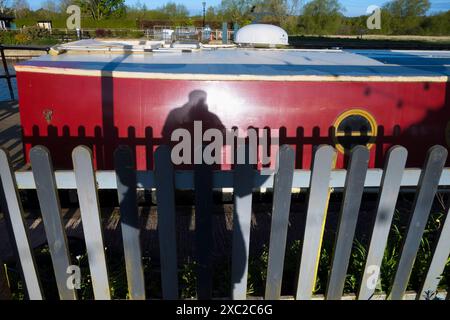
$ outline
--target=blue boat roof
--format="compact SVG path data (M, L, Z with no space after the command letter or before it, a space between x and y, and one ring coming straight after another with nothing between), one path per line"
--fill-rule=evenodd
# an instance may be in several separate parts
M395 77L450 77L450 51L411 51L389 50L308 50L286 49L204 48L197 50L155 50L151 52L129 53L112 53L106 50L84 52L78 51L69 52L58 55L44 55L18 64L17 70L26 69L21 67L50 68L56 68L103 72L107 73L116 72L172 74L216 75L283 76L339 76L368 77L372 76Z

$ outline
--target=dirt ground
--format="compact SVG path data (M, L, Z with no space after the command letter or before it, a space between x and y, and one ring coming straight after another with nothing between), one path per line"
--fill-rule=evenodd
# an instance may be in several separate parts
M2 101L0 104L0 147L8 151L11 158L12 164L15 170L21 169L24 166L23 149L21 138L21 132L19 112L18 103L17 101Z

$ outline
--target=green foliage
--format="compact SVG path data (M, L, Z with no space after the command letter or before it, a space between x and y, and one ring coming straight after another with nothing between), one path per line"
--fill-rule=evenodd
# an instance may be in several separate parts
M251 0L222 0L219 8L220 14L224 21L231 21L236 22L241 25L245 25L250 23L253 18L251 14L251 10L255 3L255 1Z
M37 45L51 45L55 44L59 41L53 37L49 34L48 30L41 29L37 27L29 27L24 29L21 31L0 31L0 43L7 45L28 45L32 44Z
M179 285L181 289L181 298L185 299L194 298L196 297L196 284L197 280L196 269L196 262L189 261L183 265L179 274Z
M430 15L426 15L429 5L429 0L393 0L389 2L382 8L381 21L381 30L368 30L366 24L368 16L350 17L344 16L345 9L338 0L315 0L304 2L297 0L222 0L218 7L208 7L206 11L206 23L215 28L221 28L222 22L235 22L243 26L255 21L279 25L288 31L289 35L352 35L371 34L394 35L450 35L450 11ZM140 21L148 21L161 25L187 26L201 23L202 15L190 16L186 6L180 3L170 2L156 9L149 10L145 4L138 2L131 6L125 6L124 0L102 0L98 1L78 0L83 10L81 25L83 29L134 29L141 28ZM54 28L66 28L66 20L68 15L65 11L70 0L61 0L58 6L53 0L46 0L43 5L43 9L33 11L25 6L18 4L21 8L16 14L16 23L17 27L28 26L35 26L38 20L51 20ZM14 12L7 8L7 12ZM133 39L138 36L132 35Z
M331 256L333 244L329 241L324 241L322 245L321 251L317 273L315 288L313 292L315 294L322 294L325 292L332 258Z
M171 20L179 21L180 20L184 20L188 19L189 15L189 12L186 6L182 4L177 4L173 2L168 2L168 3L163 6L163 7L159 8L159 10L166 19Z
M314 34L336 34L343 21L342 8L337 0L313 0L304 6L299 19L300 32Z
M247 294L251 294L253 295L260 296L264 295L265 286L265 282L267 278L268 253L268 246L264 245L261 252L258 256L252 256L249 258L248 277L248 290Z
M354 241L346 279L344 289L344 293L356 293L358 290L362 275L364 271L365 263L367 256L367 250L363 244L356 238Z
M16 39L16 35L18 35L18 32L4 31L0 31L0 43L3 44L11 45L18 44Z
M144 36L144 32L137 30L128 30L126 33L125 37L128 38L135 38L133 39L143 38Z
M380 270L381 280L381 287L384 292L389 292L396 272L401 252L402 243L407 231L408 223L408 212L399 210L396 210L387 245ZM439 210L435 209L431 212L430 217L426 226L416 258L407 289L415 291L419 288L421 282L423 282L427 270L431 261L433 251L432 248L443 222L445 214L445 208L444 206ZM444 274L443 283L448 282L449 269L448 267ZM442 196L438 194L438 200ZM450 258L448 265L450 268Z
M450 35L450 9L449 11L429 17L423 17L421 24L422 34L429 35Z
M39 39L46 38L50 37L50 32L46 29L40 28L36 26L31 26L33 27L28 27L23 29L22 32L25 35L30 39Z
M22 33L17 33L14 38L16 43L19 44L27 44L30 40L30 39L26 34Z
M386 10L394 17L413 17L422 16L426 14L430 7L430 0L393 0L385 5Z
M12 3L11 8L14 10L15 16L20 17L28 14L31 12L30 7L27 1L28 0L13 0Z

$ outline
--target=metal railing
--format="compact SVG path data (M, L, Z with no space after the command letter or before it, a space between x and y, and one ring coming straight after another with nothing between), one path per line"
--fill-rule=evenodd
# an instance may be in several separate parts
M1 45L0 43L0 52L3 66L4 70L4 75L0 75L0 79L6 79L7 82L10 95L10 99L13 100L15 99L14 95L14 91L12 85L11 78L15 78L17 76L14 74L10 74L7 63L7 58L6 58L4 50L13 50L36 51L44 51L48 53L50 49L50 47L44 46L28 46L6 45Z

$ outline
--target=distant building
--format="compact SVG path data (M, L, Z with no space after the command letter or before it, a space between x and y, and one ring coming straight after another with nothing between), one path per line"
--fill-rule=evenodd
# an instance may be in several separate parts
M16 26L14 22L15 17L11 16L4 15L0 14L0 30L7 30L16 29Z
M37 22L37 24L39 28L46 29L50 31L52 30L52 21L50 20L41 20Z

